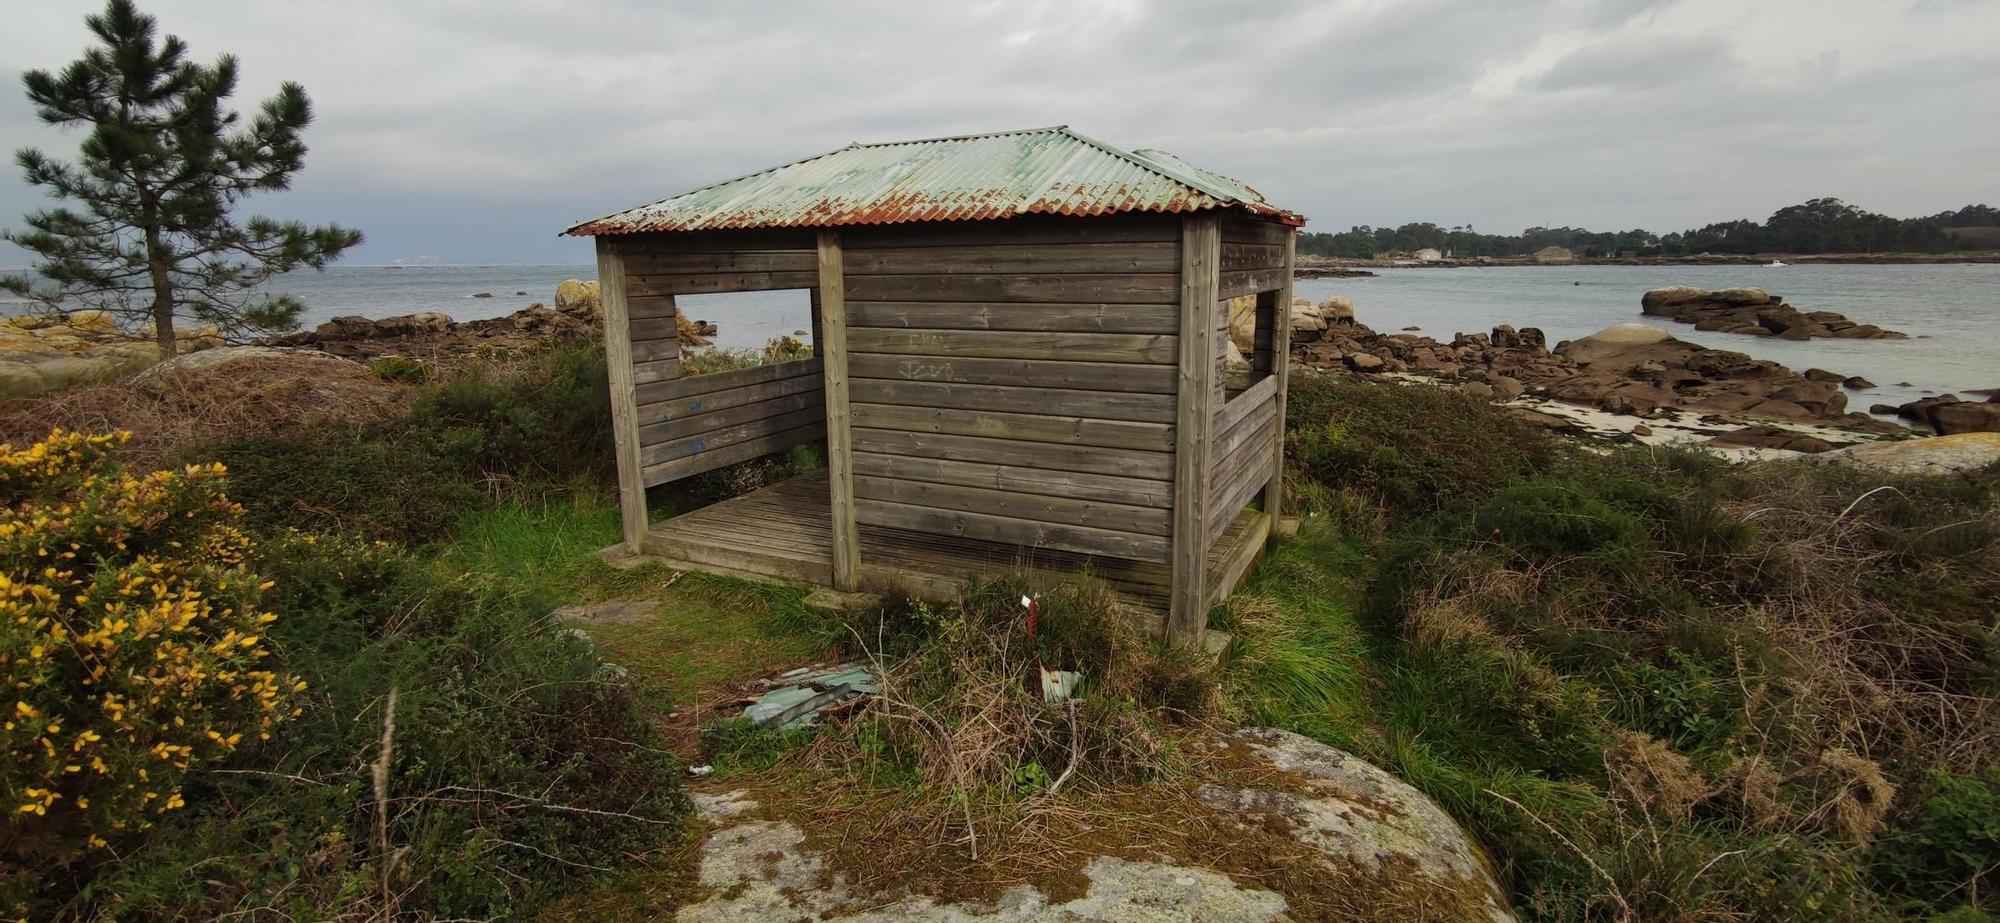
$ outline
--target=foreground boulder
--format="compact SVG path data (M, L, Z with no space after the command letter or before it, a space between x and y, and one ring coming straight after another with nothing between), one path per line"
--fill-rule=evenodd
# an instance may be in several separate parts
M1708 291L1683 285L1648 291L1641 299L1642 314L1693 324L1697 329L1798 340L1827 337L1857 339L1907 338L1905 334L1855 322L1834 311L1803 312L1783 302L1782 298L1758 288L1736 288Z
M1138 850L1114 826L1096 830L1089 847L1060 862L1059 888L1025 880L983 899L946 899L934 881L901 880L874 858L867 886L842 867L853 847L817 839L809 828L812 814L759 803L750 791L696 791L690 796L710 828L701 846L696 890L672 917L681 921L826 921L830 923L1131 923L1152 920L1226 923L1345 918L1337 906L1366 906L1370 918L1511 922L1514 918L1484 856L1449 816L1405 782L1342 751L1279 729L1247 729L1222 736L1210 753L1226 766L1228 781L1171 791L1117 809L1122 812L1191 811L1193 815L1169 815L1177 828L1190 831L1188 842L1175 846L1154 840Z
M1895 475L1938 475L1966 473L2000 463L2000 433L1982 432L1856 445L1813 456L1815 461L1843 465L1877 473Z
M1225 746L1247 748L1250 757L1303 782L1294 789L1275 785L1247 787L1204 785L1197 793L1202 803L1248 827L1276 830L1316 849L1335 867L1363 874L1388 875L1425 884L1436 895L1427 902L1432 908L1456 907L1460 911L1440 918L1509 921L1514 919L1486 858L1451 817L1410 785L1356 756L1289 731L1253 727L1225 735Z

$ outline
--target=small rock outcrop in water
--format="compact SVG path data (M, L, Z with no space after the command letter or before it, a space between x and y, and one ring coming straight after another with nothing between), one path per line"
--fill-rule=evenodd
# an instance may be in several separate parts
M1712 291L1683 286L1651 290L1642 297L1642 313L1692 324L1699 330L1774 337L1797 340L1825 337L1852 339L1906 338L1905 334L1853 321L1841 314L1829 311L1803 312L1760 288L1735 288Z
M1983 401L1964 400L1955 394L1948 393L1924 398L1898 406L1876 405L1870 411L1882 414L1893 414L1903 419L1928 426L1938 435L1984 432L2000 432L2000 394Z

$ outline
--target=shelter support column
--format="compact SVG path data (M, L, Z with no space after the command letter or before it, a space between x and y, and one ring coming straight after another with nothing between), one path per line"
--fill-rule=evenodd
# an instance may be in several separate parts
M629 305L627 301L625 265L614 241L600 236L596 241L601 303L605 326L604 334L618 480L623 544L628 553L640 553L649 524L639 439Z
M1277 296L1277 304L1272 308L1271 373L1276 383L1276 424L1270 479L1264 491L1263 510L1270 517L1272 541L1278 534L1277 521L1282 512L1283 486L1285 467L1285 416L1288 387L1290 321L1293 292L1293 279L1297 231L1289 228L1285 236L1282 281Z
M1219 290L1220 239L1218 221L1213 214L1197 214L1184 219L1180 259L1180 293L1171 565L1171 590L1167 629L1170 638L1199 645L1207 625L1206 531L1212 423L1217 390L1216 315Z
M815 349L823 359L826 435L832 531L832 571L836 589L853 591L858 586L860 565L858 533L854 497L846 314L844 292L844 260L839 232L827 230L818 232L819 313Z

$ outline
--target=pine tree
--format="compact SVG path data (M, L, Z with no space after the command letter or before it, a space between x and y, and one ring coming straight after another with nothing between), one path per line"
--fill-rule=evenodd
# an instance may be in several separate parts
M0 277L0 287L55 308L84 307L104 309L132 328L152 324L162 357L174 356L176 315L211 323L232 338L293 328L303 307L295 298L261 294L258 287L277 274L305 266L319 269L362 240L361 232L332 225L315 227L254 217L239 221L231 212L249 194L286 190L307 152L300 136L311 120L310 102L301 86L287 81L245 126L226 103L237 87L237 61L226 54L209 67L188 61L186 44L173 35L156 42L156 23L127 0L109 0L103 13L85 18L99 42L61 72L28 71L22 81L40 119L49 125L88 128L75 164L59 162L32 148L16 153L27 182L76 207L58 207L26 215L28 230L0 236L40 256L33 268L43 285L22 276Z

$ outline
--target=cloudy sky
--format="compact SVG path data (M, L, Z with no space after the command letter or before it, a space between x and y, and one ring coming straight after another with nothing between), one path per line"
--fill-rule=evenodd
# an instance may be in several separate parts
M1509 233L1534 224L1678 230L1829 194L1899 217L2000 200L2000 0L1330 0L1326 2L875 2L682 4L636 0L297 0L284 3L140 0L203 60L226 50L242 58L245 109L287 79L303 82L318 108L307 167L293 193L251 204L264 213L358 226L370 239L351 261L370 264L430 255L449 262L585 262L588 245L554 236L566 223L849 143L1063 124L1121 147L1158 147L1251 183L1322 230L1427 219ZM39 125L18 91L18 71L63 66L87 43L82 17L98 3L39 0L0 13L0 147L72 152L79 135ZM41 202L10 168L0 181L0 228ZM25 255L0 243L0 267L25 265Z

